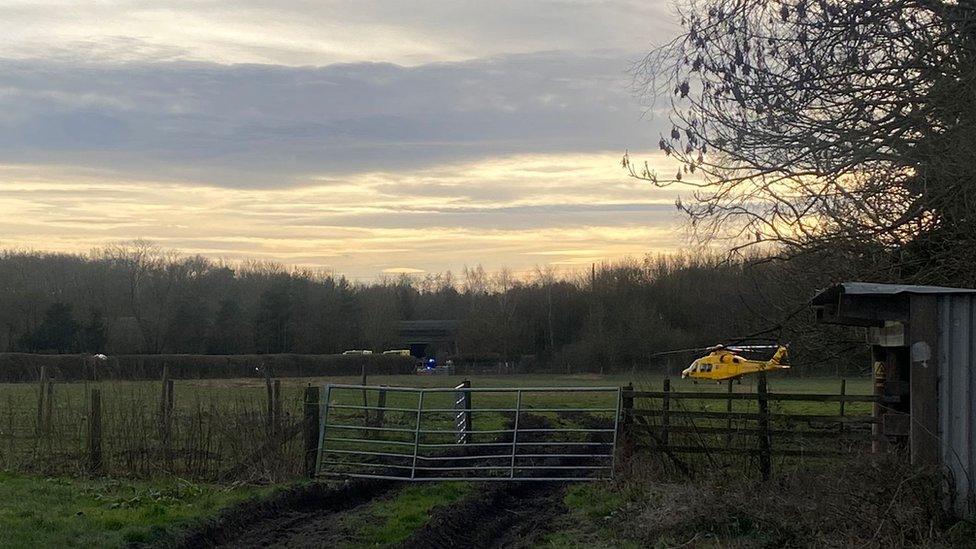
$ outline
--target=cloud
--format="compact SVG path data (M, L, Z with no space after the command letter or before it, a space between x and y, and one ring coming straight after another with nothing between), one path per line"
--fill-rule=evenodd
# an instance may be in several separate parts
M637 0L415 0L408 2L384 0L274 0L244 0L232 2L176 0L163 3L140 0L108 0L80 3L75 0L9 0L0 5L0 57L59 58L74 61L122 62L181 59L222 63L260 63L295 66L332 64L339 62L389 61L406 66L548 50L580 51L597 49L644 50L662 35L671 34L675 25L667 3Z
M382 273L389 274L423 274L427 272L426 270L420 269L404 267L396 267L390 268L383 269Z
M670 126L632 95L629 68L651 46L674 32L666 3L637 0L420 0L408 2L373 0L182 1L112 0L81 4L70 0L7 0L0 9L0 245L80 252L112 242L148 237L169 248L231 259L258 258L333 269L360 278L384 272L439 271L476 263L530 269L539 262L570 268L596 260L676 247L672 193L628 179L618 163L625 149L672 172L674 167L654 153L659 131Z
M388 269L413 269L435 272L481 263L492 269L504 265L527 271L540 264L572 266L610 258L676 249L674 193L626 178L613 153L595 154L512 155L484 162L443 165L434 170L351 174L328 184L276 189L237 189L214 186L193 186L150 180L120 182L89 173L23 166L0 166L0 247L21 247L78 252L116 242L146 237L166 248L230 259L256 258L329 269L358 278L370 278ZM416 194L398 190L408 184L449 189L442 194ZM566 173L576 174L579 180L563 182ZM482 192L491 187L503 188L505 192Z
M237 187L277 187L318 183L323 177L367 171L413 169L460 161L528 152L541 153L616 150L646 146L656 141L656 122L641 119L642 109L628 88L627 55L550 52L405 67L387 63L364 63L309 67L172 62L109 64L80 64L41 60L0 59L0 162L74 166L98 169L119 178L149 178Z

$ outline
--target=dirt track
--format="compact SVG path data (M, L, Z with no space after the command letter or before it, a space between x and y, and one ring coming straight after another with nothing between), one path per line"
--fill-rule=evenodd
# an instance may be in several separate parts
M554 518L566 512L563 502L565 485L561 483L534 483L527 482L516 484L493 484L454 506L440 508L433 513L426 525L417 531L400 546L405 549L442 548L456 547L475 548L529 547L549 530Z
M227 510L214 520L177 537L161 541L155 546L179 548L220 547L330 547L339 545L347 538L347 534L339 530L335 518L337 514L351 511L395 489L396 485L382 482L350 482L339 486L313 484L283 492L270 499L247 502Z
M268 500L249 502L227 511L210 523L187 533L178 539L158 544L165 547L193 548L202 547L337 547L356 542L356 533L343 527L343 517L360 511L378 498L393 497L402 485L384 481L353 481L337 486L315 484L288 491ZM463 500L452 505L434 508L425 524L399 546L410 549L465 547L472 548L528 547L548 532L556 518L567 511L562 500L567 484L560 482L482 483L477 490ZM522 419L523 423L538 428L549 425L545 418L526 414Z
M189 548L210 547L339 547L356 541L354 532L344 531L340 516L357 511L379 498L393 497L399 485L376 482L354 482L337 487L312 485L288 491L270 499L245 503L229 510L211 522L177 537L157 543L157 547ZM427 523L399 546L411 549L464 547L469 548L528 547L548 530L554 518L566 511L562 501L565 485L560 483L527 483L513 484L487 484L459 503L434 509Z

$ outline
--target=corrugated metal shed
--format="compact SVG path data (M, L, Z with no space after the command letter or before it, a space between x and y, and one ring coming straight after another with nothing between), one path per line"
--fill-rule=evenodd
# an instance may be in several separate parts
M976 509L972 500L976 497L976 451L974 444L976 440L976 367L973 362L976 357L976 297L972 293L942 295L938 296L938 353L939 437L941 441L941 461L950 473L958 495L964 499L957 503L957 507L972 512Z
M941 463L952 478L956 509L962 513L976 513L976 361L976 289L849 282L825 289L812 300L819 320L830 323L871 327L872 355L875 361L876 388L883 387L886 395L900 396L908 405L897 411L910 419L909 447L913 463L924 464ZM882 424L889 435L887 420L899 418L884 414Z
M959 288L934 286L891 284L856 282L845 282L831 287L819 293L815 300L822 299L821 296L835 295L839 293L850 295L895 295L904 293L915 294L967 294L976 293L976 289Z

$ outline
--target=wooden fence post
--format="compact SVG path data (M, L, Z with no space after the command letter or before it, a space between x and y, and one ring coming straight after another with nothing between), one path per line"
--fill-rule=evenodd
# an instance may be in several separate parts
M731 414L733 410L733 400L732 396L733 390L733 380L729 378L727 386L727 392L728 396L727 401L726 411L729 415L726 427L728 429L728 433L726 436L726 447L731 447L732 435L732 418Z
M278 435L281 431L283 423L283 407L281 393L281 380L275 379L273 385L273 401L272 432L273 435Z
M7 401L7 407L9 411L7 425L7 431L12 435L7 438L8 442L7 453L7 462L6 467L11 468L16 454L15 437L13 435L15 431L14 422L15 417L13 399L12 395L8 394Z
M167 383L170 377L170 373L168 364L164 364L162 369L161 380L162 384L161 395L161 406L164 405L166 400L165 397L167 389Z
M622 415L621 422L623 427L621 434L628 435L631 433L631 428L633 420L633 416L632 412L634 405L634 398L632 394L634 387L632 382L630 382L625 386L623 388L624 394L621 398L621 411Z
M759 411L758 416L759 446L759 452L760 468L763 481L769 480L771 473L771 445L769 427L768 396L767 389L767 385L765 373L761 372L758 376L757 390Z
M160 449L164 460L168 463L171 456L170 448L171 444L172 422L174 399L174 383L170 376L170 370L168 365L164 364L162 374L160 404L160 421L159 430L160 440Z
M841 379L840 392L841 399L839 405L839 414L843 419L845 416L846 406L846 402L843 397L846 395L846 379ZM842 420L840 427L840 431L843 432L845 431L845 425Z
M669 377L663 380L663 387L664 395L662 401L662 420L661 439L662 445L666 447L669 443L670 412L670 397L671 385Z
M174 386L174 380L170 379L167 382L167 399L166 403L167 409L167 420L171 425L174 406L175 393Z
M634 387L633 382L628 382L628 384L622 387L622 392L620 404L620 409L621 417L616 418L619 426L617 436L621 442L620 447L624 449L621 454L629 456L632 452L634 443L633 428L634 416L633 418L634 400L633 393Z
M46 365L42 365L40 371L38 395L36 430L38 434L44 434L44 424L45 402L47 379L47 369Z
M46 407L44 417L44 432L50 437L53 427L53 425L54 381L49 379L45 389L46 393L45 404Z
M167 412L169 385L169 366L164 363L162 371L161 385L160 402L160 414L161 420L165 420ZM161 428L164 426L161 422Z
M90 472L94 474L100 473L103 467L102 450L101 398L99 389L92 389L88 421L88 467Z
M304 427L303 433L304 445L304 473L307 478L314 478L316 471L316 464L319 440L320 420L320 387L310 385L305 388L303 421Z
M172 470L172 464L173 454L172 449L174 405L175 396L174 383L174 379L168 379L166 388L167 392L165 426L166 433L167 465Z
M370 416L368 408L368 402L367 391L365 388L367 381L367 375L366 364L364 360L361 367L361 385L365 387L362 390L363 410L363 417L364 425L370 425Z
M274 417L274 403L273 382L272 382L270 369L265 363L263 369L265 382L267 402L266 413L266 431L269 437L271 437L273 433Z
M378 393L377 402L377 408L374 420L374 426L379 427L383 427L385 415L385 409L387 397L387 391L384 389L380 389Z

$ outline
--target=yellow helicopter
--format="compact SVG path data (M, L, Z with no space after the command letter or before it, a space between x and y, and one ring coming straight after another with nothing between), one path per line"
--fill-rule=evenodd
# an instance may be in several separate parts
M746 375L767 371L791 368L783 363L787 356L787 346L777 345L757 345L735 346L716 345L705 349L710 353L694 361L689 367L682 371L681 377L696 380L719 381L730 380L739 380ZM761 350L763 349L777 349L772 357L766 361L747 359L735 353L741 352Z

